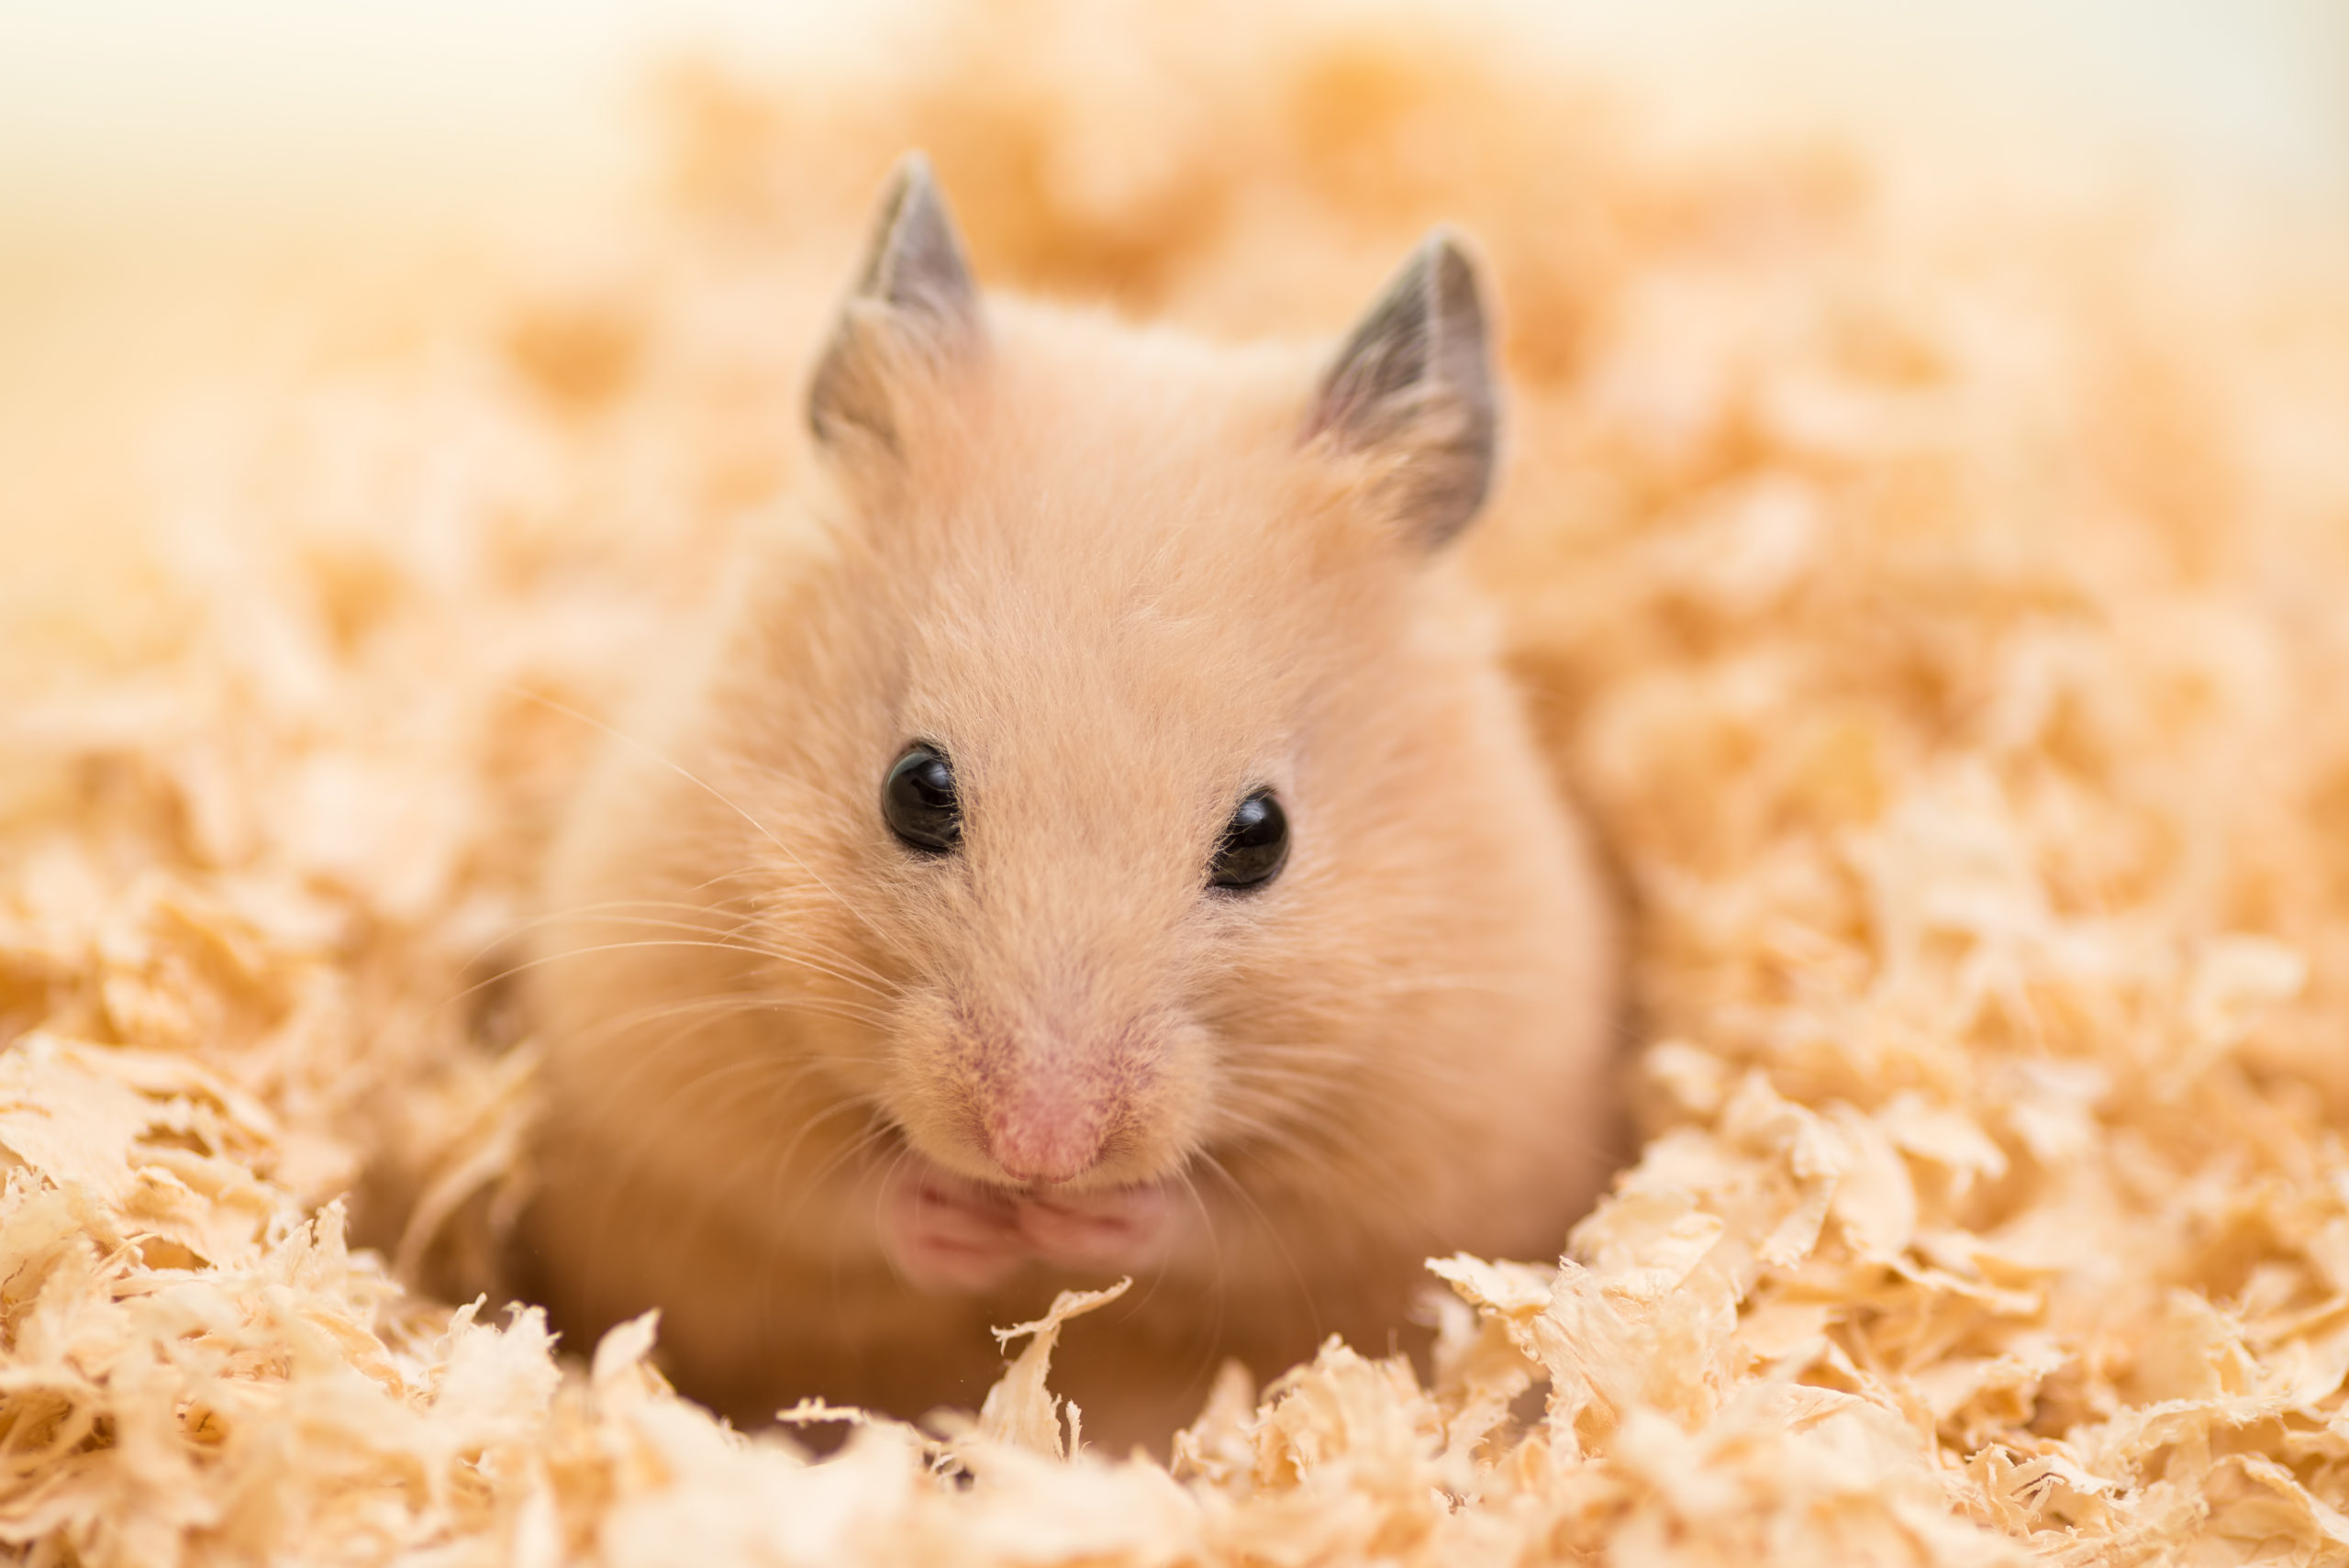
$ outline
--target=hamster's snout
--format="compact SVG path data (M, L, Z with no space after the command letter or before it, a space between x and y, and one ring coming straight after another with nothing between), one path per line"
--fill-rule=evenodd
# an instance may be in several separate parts
M1015 1183L1054 1185L1075 1179L1100 1162L1107 1129L1121 1108L1099 1096L1060 1085L1029 1085L1024 1092L986 1106L981 1117L984 1147L988 1155Z
M1167 1031L1137 1020L1126 1010L1090 1018L1030 1005L1019 1017L963 1015L949 1053L948 1093L962 1103L954 1148L940 1147L908 1122L916 1144L930 1142L930 1155L977 1178L1021 1187L1049 1188L1076 1183L1089 1189L1162 1175L1170 1153L1166 1139L1151 1136L1165 1120Z

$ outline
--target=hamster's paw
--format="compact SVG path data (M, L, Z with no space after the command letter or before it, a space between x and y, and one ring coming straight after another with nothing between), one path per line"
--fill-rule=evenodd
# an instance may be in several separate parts
M1164 1258L1179 1229L1179 1207L1166 1184L1152 1184L1086 1193L1017 1190L990 1186L947 1173L916 1156L902 1162L891 1178L881 1207L882 1242L892 1263L918 1289L980 1293L1000 1284L1027 1262L1043 1262L1065 1269L1133 1273L1144 1271Z
M881 1240L891 1262L917 1288L945 1292L982 1292L1000 1284L1026 1260L1012 1195L956 1177L916 1159L896 1173L885 1192L881 1213Z
M1148 1184L1079 1195L1039 1195L1021 1197L1015 1210L1021 1238L1035 1257L1062 1267L1141 1272L1161 1260L1170 1237L1175 1205L1165 1184Z

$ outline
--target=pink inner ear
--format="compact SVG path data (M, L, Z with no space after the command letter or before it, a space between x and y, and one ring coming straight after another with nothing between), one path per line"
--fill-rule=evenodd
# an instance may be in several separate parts
M828 446L853 430L893 449L899 434L894 428L888 385L894 355L938 362L968 358L983 340L979 303L959 233L920 152L902 158L885 191L853 297L842 314L810 382L806 415L810 430Z
M1485 309L1475 267L1451 231L1438 228L1416 249L1348 339L1325 377L1304 437L1328 440L1341 450L1383 454L1391 462L1387 498L1404 529L1428 547L1442 544L1466 527L1484 504L1495 466L1498 414Z

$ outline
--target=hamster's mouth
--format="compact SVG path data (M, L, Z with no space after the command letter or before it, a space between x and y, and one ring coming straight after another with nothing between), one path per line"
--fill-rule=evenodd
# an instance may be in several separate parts
M1163 1260L1174 1240L1181 1209L1168 1183L1155 1183L1074 1194L1045 1188L1018 1189L992 1186L958 1176L909 1151L888 1178L881 1209L881 1238L891 1262L918 1289L976 1293L996 1287L1031 1262L1079 1272L1140 1273Z

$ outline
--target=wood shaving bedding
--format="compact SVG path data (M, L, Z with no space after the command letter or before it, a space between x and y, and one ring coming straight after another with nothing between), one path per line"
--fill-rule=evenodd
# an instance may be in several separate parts
M2343 298L2250 247L2169 245L2187 219L1965 212L1855 147L1662 152L1620 103L1463 24L1254 24L1244 59L1197 20L1033 7L954 13L879 75L754 83L704 66L666 78L673 190L658 218L620 215L604 284L517 289L502 317L284 390L220 476L168 496L148 538L178 616L151 658L53 687L8 717L0 810L0 1540L39 1564L358 1563L2306 1562L2349 1561L2349 624L2335 607L2349 545ZM1477 550L1563 773L1600 822L1636 912L1641 1154L1557 1262L1434 1260L1435 1376L1338 1344L1264 1385L1230 1373L1167 1464L1095 1452L1048 1383L1051 1350L1102 1297L1068 1297L1031 1326L983 1411L924 1429L811 1407L772 1433L736 1434L666 1390L645 1320L563 1362L535 1312L434 1299L479 1263L465 1238L511 1208L531 1052L500 1025L495 981L551 811L643 653L708 594L729 529L765 516L789 478L800 376L879 172L905 144L931 149L986 276L1235 334L1334 328L1426 221L1453 217L1484 243L1506 311L1516 468Z

